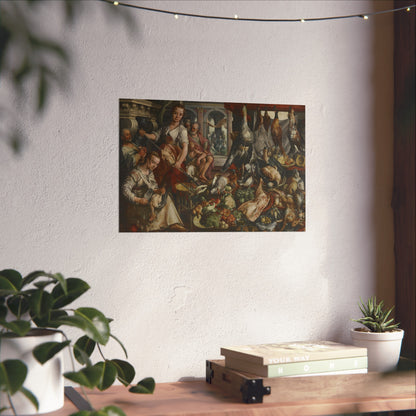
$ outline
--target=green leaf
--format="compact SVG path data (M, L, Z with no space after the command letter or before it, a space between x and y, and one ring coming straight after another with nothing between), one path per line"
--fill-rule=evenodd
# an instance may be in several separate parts
M116 406L107 406L101 409L97 412L97 416L126 416L122 409Z
M30 331L31 327L30 322L23 320L15 320L13 321L0 321L0 325L19 336L24 336Z
M108 342L110 333L110 329L107 318L101 312L94 308L79 308L74 311L75 316L81 317L87 321L88 325L86 329L86 334L95 341L100 344L104 345Z
M75 359L81 364L85 364L90 365L90 361L89 358L92 354L95 348L96 344L92 339L85 335L78 339L74 345L73 350Z
M52 328L58 328L60 325L61 324L57 322L59 319L63 317L68 316L68 314L66 311L60 310L51 310L50 317L50 321L48 322L48 326Z
M86 320L79 316L72 316L66 315L68 316L63 316L49 323L49 324L54 326L52 327L58 327L62 325L65 325L75 327L87 332L87 329L88 323Z
M34 348L32 352L37 361L43 364L52 358L64 348L71 343L69 340L62 342L48 342L40 344Z
M84 410L74 413L73 413L69 416L94 416L92 415L96 412L95 411Z
M0 276L3 277L9 281L16 290L20 290L22 286L22 282L23 280L21 274L17 271L13 269L5 269L1 271L0 272Z
M20 291L13 285L14 284L8 280L5 276L0 275L0 296L7 296L12 294L16 294Z
M18 390L22 387L27 375L27 367L21 360L6 360L0 363L0 391L4 391L9 393L11 395L15 394Z
M7 305L11 312L17 317L19 317L29 311L29 305L27 300L24 296L20 295L14 295L16 296L12 296L7 299Z
M32 71L33 67L30 61L26 55L25 58L22 62L20 66L20 67L13 71L13 82L15 83L17 87L20 87L22 83L24 78Z
M40 112L45 108L46 102L48 95L49 86L45 70L42 66L39 70L38 91L38 96L37 111Z
M39 408L39 404L37 399L35 395L29 390L22 386L20 389L20 392L26 396L32 403L38 412Z
M51 293L54 299L53 308L56 309L61 308L71 303L78 298L90 288L90 287L86 282L81 279L75 278L66 278L67 290L66 294L61 285L56 286Z
M72 414L69 416L126 416L123 410L116 406L107 406L99 410L89 410L91 411L86 410L80 411Z
M0 322L6 319L6 317L8 313L8 309L4 304L0 304Z
M151 394L154 392L155 386L155 382L153 378L149 377L144 379L137 383L137 385L130 388L129 392L133 393L144 394Z
M35 291L29 299L30 313L33 320L38 326L47 326L50 319L50 314L53 302L52 296L48 292L41 290L37 290L39 291Z
M26 276L24 277L22 287L23 287L31 283L40 277L47 277L48 275L48 273L44 271L33 271Z
M64 373L64 377L78 384L92 389L97 386L100 381L101 377L101 372L100 368L94 366L92 367L87 367L80 370L76 372L68 372Z
M117 359L110 360L115 366L117 370L117 378L123 385L128 386L133 380L135 376L135 370L133 366L129 363L125 361Z
M108 389L114 382L116 378L117 374L117 370L115 366L110 362L112 361L105 360L107 361L97 363L93 366L99 369L101 373L101 375L98 385L97 383L97 388L101 391Z

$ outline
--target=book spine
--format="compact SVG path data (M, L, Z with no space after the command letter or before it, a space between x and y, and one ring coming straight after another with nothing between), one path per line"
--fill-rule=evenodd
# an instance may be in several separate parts
M367 369L367 356L363 356L361 357L356 357L328 360L311 361L299 363L290 363L283 365L271 365L267 366L267 377L277 377L295 375L320 373L358 369Z
M228 358L242 360L258 365L281 365L289 363L298 363L303 362L329 360L362 356L367 354L366 348L352 347L342 349L321 351L310 351L302 353L297 352L295 353L287 352L283 355L273 355L269 352L266 353L262 352L249 351L245 352L233 350L226 348L221 348L221 353L226 359Z
M225 366L236 370L255 374L264 377L282 377L294 375L303 375L330 372L335 372L359 369L367 369L367 356L361 356L357 357L352 357L329 360L319 360L304 362L266 365L258 365L242 360L234 359L229 357L225 359Z
M337 375L356 374L365 374L368 372L366 367L362 369L357 369L338 371L330 372L316 373L312 373L296 375L288 376L287 377L291 378L298 377L302 377L323 376Z

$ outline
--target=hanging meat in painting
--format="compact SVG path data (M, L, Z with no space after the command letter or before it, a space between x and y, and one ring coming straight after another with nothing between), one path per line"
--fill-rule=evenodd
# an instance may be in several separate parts
M305 231L305 105L296 105L237 103L187 102L135 99L120 99L119 228L121 232L131 232L274 231Z

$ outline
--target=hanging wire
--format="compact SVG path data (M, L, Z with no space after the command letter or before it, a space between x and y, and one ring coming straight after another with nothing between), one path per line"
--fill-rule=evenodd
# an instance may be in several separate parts
M147 7L111 0L99 0L116 6L127 7L152 12L156 13L173 15L177 20L179 16L204 19L225 20L232 21L261 22L297 22L320 21L345 19L358 18L367 20L369 17L381 14L392 13L404 10L409 11L416 7L416 4L411 5L398 8L362 14L357 14L338 16L307 18L285 19L276 19L254 18L243 18L236 15L233 17L217 16L196 14L171 11Z

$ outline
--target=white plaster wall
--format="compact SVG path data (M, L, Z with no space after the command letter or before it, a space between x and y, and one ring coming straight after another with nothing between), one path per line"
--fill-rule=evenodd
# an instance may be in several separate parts
M43 117L27 116L23 125L30 137L21 157L17 157L0 141L0 268L13 267L25 273L40 268L86 279L93 287L79 305L95 306L114 319L113 332L124 341L139 377L154 376L157 382L204 376L205 358L219 358L219 348L224 345L324 338L349 342L350 317L357 317L357 301L375 293L382 294L390 305L394 299L393 225L390 204L392 186L393 80L393 15L380 15L367 21L360 19L305 23L245 23L181 18L129 10L139 29L135 34L121 24L108 19L102 9L114 6L86 1L84 13L72 28L63 28L52 5L45 10L45 30L54 30L66 43L74 58L70 90L56 91ZM297 104L306 104L307 231L303 233L170 233L150 234L118 233L118 98L135 98ZM276 17L289 18L343 15L392 8L392 1L246 1L237 2L206 1L145 1L135 3L193 13L248 17ZM106 350L110 359L121 355L118 345L110 344Z

